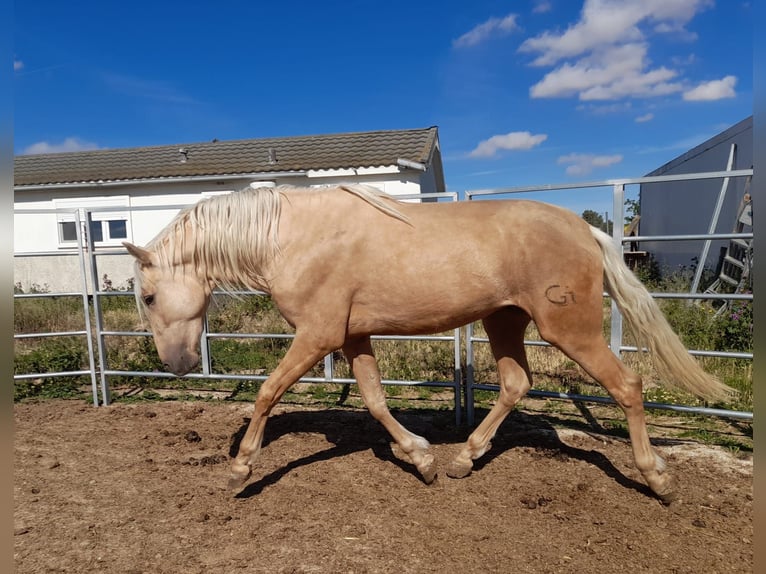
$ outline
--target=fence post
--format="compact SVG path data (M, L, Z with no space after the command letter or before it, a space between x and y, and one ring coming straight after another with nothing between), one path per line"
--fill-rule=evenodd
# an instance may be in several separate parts
M463 380L461 364L462 366L461 337L461 328L454 329L454 337L453 341L454 349L454 391L455 421L457 427L462 423L462 392L461 394Z
M105 407L110 404L110 394L107 379L105 373L107 366L105 343L103 333L104 329L103 320L103 315L101 306L99 282L94 241L90 236L90 232L92 225L92 213L90 209L85 209L85 222L89 240L84 248L88 251L90 264L91 276L93 306L96 325L96 335L99 358L100 378L101 386L102 402Z
M211 367L211 363L208 334L209 330L208 319L208 314L205 312L203 319L203 326L200 343L202 369L203 375L210 376L212 371Z
M88 302L88 287L84 243L80 210L79 209L74 212L75 218L75 226L78 254L77 258L79 262L81 277L82 300L84 315L84 323L86 334L86 341L89 357L88 357L92 391L93 403L95 407L99 406L97 377L96 376L95 356L92 337L93 333L90 317L90 312Z
M469 323L466 327L466 340L465 344L466 350L466 375L465 394L466 416L466 421L469 428L473 426L474 422L474 402L473 387L475 382L474 377L473 327L473 323Z
M615 184L613 187L613 218L612 235L615 245L622 257L623 250L624 224L624 200L625 184ZM610 348L619 359L622 345L622 316L613 298L611 304Z

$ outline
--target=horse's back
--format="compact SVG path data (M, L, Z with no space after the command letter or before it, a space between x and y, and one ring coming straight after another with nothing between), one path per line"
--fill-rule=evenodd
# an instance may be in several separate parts
M394 333L444 330L482 317L501 307L515 304L531 312L550 285L569 285L582 291L583 273L597 276L599 294L602 286L599 251L586 223L571 212L549 204L523 200L509 200L419 204L400 203L394 204L407 221L395 218L348 194L321 205L314 196L310 210L292 209L284 241L280 287L288 292L275 294L278 299L290 299L302 308L304 301L327 295L322 305L349 305L349 325L356 325L360 332Z

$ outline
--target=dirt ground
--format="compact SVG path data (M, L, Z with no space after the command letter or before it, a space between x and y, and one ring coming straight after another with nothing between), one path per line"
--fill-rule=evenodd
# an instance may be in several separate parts
M632 463L629 445L621 437L592 430L586 425L557 424L554 416L524 409L515 411L499 430L492 447L468 478L453 481L442 472L434 485L426 486L409 466L392 456L387 433L362 409L280 405L269 420L261 459L248 486L236 496L225 489L229 461L252 411L252 405L220 401L120 403L100 409L76 400L15 404L14 512L16 572L199 573L267 572L271 573L558 572L744 573L753 571L752 457L680 438L653 438L677 480L680 500L666 507L651 495ZM394 412L407 427L429 439L442 469L452 459L467 431L454 425L452 412L423 409Z

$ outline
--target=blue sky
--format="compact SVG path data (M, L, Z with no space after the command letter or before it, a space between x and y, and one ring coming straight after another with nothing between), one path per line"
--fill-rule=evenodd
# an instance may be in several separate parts
M16 154L185 143L203 141L439 126L447 187L450 191L640 177L753 113L753 2L741 0L518 0L342 2L146 1L117 2L25 0L14 5L14 145ZM581 210L612 211L609 192L578 194L543 193L538 198Z

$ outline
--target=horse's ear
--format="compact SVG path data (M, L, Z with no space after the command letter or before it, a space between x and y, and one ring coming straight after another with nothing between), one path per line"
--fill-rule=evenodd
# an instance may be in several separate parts
M152 265L151 253L147 250L140 247L136 246L131 243L127 242L122 242L123 245L134 258L142 265L147 267Z

